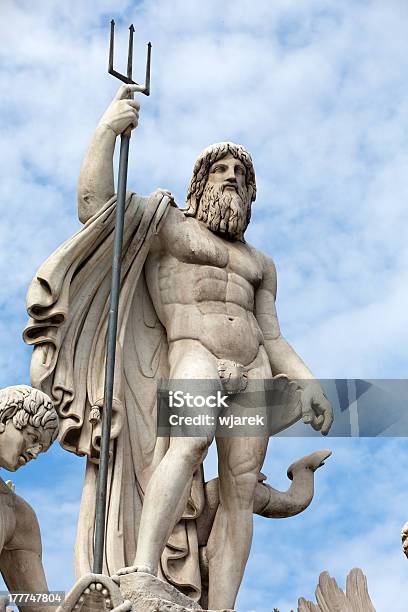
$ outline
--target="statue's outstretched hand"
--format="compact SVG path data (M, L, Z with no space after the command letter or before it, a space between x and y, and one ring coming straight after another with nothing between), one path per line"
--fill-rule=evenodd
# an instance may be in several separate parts
M331 405L318 381L314 380L302 381L301 399L302 409L302 419L305 424L310 424L315 430L320 431L322 435L327 435L333 422L333 413Z
M130 95L137 89L137 85L125 84L120 87L113 100L102 117L99 123L99 126L106 126L113 130L117 136L122 133L129 127L133 129L137 127L138 123L140 104L137 100L130 99Z

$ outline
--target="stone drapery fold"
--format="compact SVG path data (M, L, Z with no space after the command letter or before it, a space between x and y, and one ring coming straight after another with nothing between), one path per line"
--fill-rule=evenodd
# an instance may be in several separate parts
M39 269L27 291L27 308L30 318L23 335L25 341L34 347L31 365L31 384L51 395L60 418L59 441L64 449L87 458L87 464L79 517L75 554L77 578L92 571L96 486L100 445L101 425L89 419L93 407L102 407L111 271L116 205L115 196L75 234L53 253ZM158 233L172 200L160 190L145 198L132 193L126 196L122 270L117 337L114 394L108 487L104 572L112 576L119 568L133 564L144 493L152 472L167 450L168 439L156 437L156 384L159 379L168 377L168 348L165 330L158 319L147 289L144 273L144 264L154 235ZM189 502L183 518L176 526L163 553L159 575L190 597L199 600L201 587L195 519L202 511L204 504L202 470L194 476Z

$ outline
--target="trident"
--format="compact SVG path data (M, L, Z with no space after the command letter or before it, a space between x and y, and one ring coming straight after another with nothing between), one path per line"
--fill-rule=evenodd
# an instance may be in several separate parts
M128 164L129 146L131 131L130 126L121 136L116 212L111 286L107 338L107 353L105 369L104 400L104 408L102 414L102 427L99 470L97 483L95 529L94 554L93 572L100 575L103 569L107 484L112 413L113 391L118 313L122 256L122 250ZM133 84L138 86L135 90L146 95L150 95L150 76L151 42L148 43L145 81L145 85L140 85L133 80L132 75L133 53L133 40L134 28L133 23L129 29L129 37L127 75L122 75L113 68L114 42L114 31L115 23L113 19L111 23L108 73L128 84Z

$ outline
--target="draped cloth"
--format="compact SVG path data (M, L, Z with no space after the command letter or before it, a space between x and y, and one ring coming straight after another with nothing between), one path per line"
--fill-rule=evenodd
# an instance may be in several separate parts
M31 365L31 384L51 395L60 418L59 441L64 449L87 458L85 478L80 510L75 551L75 562L77 578L92 571L96 489L100 446L101 425L90 420L92 408L102 407L116 201L115 196L75 234L53 253L39 269L27 292L27 308L30 318L23 335L26 342L34 347ZM154 235L159 232L171 202L167 195L158 191L145 198L132 194L127 195L125 211L123 254L116 353L114 393L108 481L104 573L112 576L119 568L133 564L144 493L152 472L168 448L168 438L156 438L157 380L169 378L167 335L157 316L148 292L144 272L144 264ZM201 590L196 521L204 506L202 472L195 474L188 504L182 518L173 531L162 555L159 575L189 596L199 601Z

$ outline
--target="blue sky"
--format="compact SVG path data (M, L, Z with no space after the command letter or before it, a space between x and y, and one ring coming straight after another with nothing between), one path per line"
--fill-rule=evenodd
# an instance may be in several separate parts
M64 240L80 227L76 215L76 182L88 139L118 85L106 72L110 18L116 19L118 69L125 70L126 28L132 20L136 25L135 72L142 78L146 41L153 41L152 96L141 100L140 126L132 139L128 186L145 195L159 186L170 189L182 205L196 155L208 144L225 139L243 143L253 155L259 190L247 239L274 258L278 272L278 311L283 332L319 378L405 378L408 368L406 310L408 288L406 222L408 148L407 35L408 4L403 0L279 0L171 1L132 2L125 0L87 2L3 0L0 10L0 84L1 176L0 272L3 279L0 300L0 373L2 386L28 382L30 350L20 340L25 321L24 293L37 267ZM408 516L407 472L405 467L408 445L404 439L283 439L272 440L264 469L272 485L286 487L286 466L302 455L328 445L334 453L317 475L317 495L311 507L301 516L280 522L257 518L253 549L238 603L239 612L269 612L275 604L283 612L295 607L298 596L312 597L320 571L328 569L342 585L350 568L362 566L377 609L402 612L408 565L400 550L399 531ZM84 463L55 446L49 453L13 476L17 489L37 508L43 532L44 558L51 588L64 589L73 584L72 551ZM215 473L214 456L209 460L208 474Z

